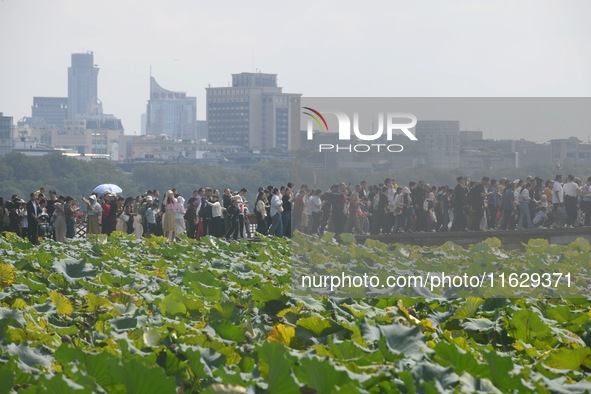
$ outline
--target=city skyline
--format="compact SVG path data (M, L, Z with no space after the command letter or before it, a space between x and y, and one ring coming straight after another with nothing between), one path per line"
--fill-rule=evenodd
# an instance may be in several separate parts
M282 3L281 9L267 0L254 4L233 3L224 5L201 2L178 1L173 8L166 3L146 2L138 9L136 3L107 1L89 13L86 4L64 0L36 3L7 0L0 2L0 37L0 50L10 55L0 65L0 111L16 120L29 115L33 97L61 97L67 95L67 70L71 53L94 52L101 76L98 97L104 105L104 111L121 117L127 133L140 132L140 120L150 94L146 82L151 72L163 86L175 87L197 97L197 119L205 119L205 88L228 86L230 74L257 71L279 74L279 83L287 91L294 91L310 97L330 96L423 97L489 96L528 97L564 96L591 97L591 53L591 27L586 20L591 4L584 1L475 3L463 0L442 4L432 1L409 4L402 2L381 2L365 9L333 1L307 5ZM523 134L522 138L543 141L558 137L554 135ZM588 132L575 135L586 142ZM495 138L510 138L516 136L500 134ZM21 23L23 15L27 16L27 25Z

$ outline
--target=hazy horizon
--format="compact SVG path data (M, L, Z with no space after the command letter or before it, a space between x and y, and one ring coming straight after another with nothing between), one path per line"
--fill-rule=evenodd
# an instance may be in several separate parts
M100 70L98 94L105 111L121 118L127 133L140 132L140 116L145 111L149 93L150 66L155 78L165 89L183 91L197 98L197 119L205 120L205 86L228 86L232 73L258 71L278 74L279 85L287 92L313 97L591 97L591 26L588 22L591 4L586 0L513 2L506 0L485 3L462 0L449 2L427 1L416 2L382 1L371 3L373 7L357 7L358 3L330 1L311 4L277 3L267 0L254 3L233 2L219 3L184 0L169 2L142 2L106 0L100 3L60 0L47 1L3 0L0 5L0 48L4 61L0 63L0 112L17 120L30 115L33 96L67 96L67 71L72 53L93 51ZM494 129L496 139L519 138L541 141L572 135L548 135L532 132L517 136ZM586 142L591 130L571 134Z

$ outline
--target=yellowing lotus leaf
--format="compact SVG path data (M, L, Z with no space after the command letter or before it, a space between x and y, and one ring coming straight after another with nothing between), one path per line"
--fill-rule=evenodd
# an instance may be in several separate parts
M61 315L71 315L73 312L73 307L71 303L68 298L61 294L53 290L50 294L50 298L52 302L55 306L58 314Z

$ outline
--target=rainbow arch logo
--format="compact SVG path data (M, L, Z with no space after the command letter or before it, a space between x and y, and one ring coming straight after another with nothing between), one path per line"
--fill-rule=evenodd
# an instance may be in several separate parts
M326 121L322 114L318 111L312 108L308 107L303 107L304 111L302 113L308 116L314 120L318 125L321 132L323 129L327 132L328 130L328 126Z

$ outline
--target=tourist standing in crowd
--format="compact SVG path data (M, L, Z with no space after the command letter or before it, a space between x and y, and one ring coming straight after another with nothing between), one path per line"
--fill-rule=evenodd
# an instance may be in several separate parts
M22 200L21 201L19 206L18 215L19 213L20 232L19 232L21 237L24 238L29 238L28 229L28 218L26 206L28 204Z
M307 186L304 184L302 184L299 190L294 197L292 209L292 224L291 228L294 230L300 230L300 226L302 222L304 212L305 204L306 192Z
M57 201L57 193L55 190L51 190L47 193L49 193L49 198L47 201L47 213L50 218L52 217L54 210L54 205Z
M331 200L331 209L332 229L335 234L338 235L343 232L345 221L344 209L345 199L344 195L342 191L341 185L334 185L331 189L330 202Z
M225 209L222 205L219 199L219 190L214 190L211 196L211 200L207 202L211 209L211 216L209 235L220 238L224 236L225 228L223 213Z
M195 239L196 235L197 227L198 223L197 210L197 205L198 201L196 197L191 197L188 201L187 207L184 215L184 219L186 222L186 227L187 237L190 239Z
M532 189L532 185L530 183L526 183L522 188L519 194L519 210L520 214L517 229L522 231L527 225L527 229L532 229L534 226L531 219L530 208L531 197L530 194L530 189Z
M102 207L97 201L96 195L92 194L87 200L84 196L82 199L87 206L87 234L100 234L100 221L102 218Z
M574 176L569 174L567 177L567 182L563 185L564 199L564 206L566 210L566 226L569 228L573 228L577 218L578 207L577 206L577 199L579 188L578 184L575 183Z
M75 237L76 229L76 223L75 221L78 210L74 203L74 198L68 195L65 200L64 210L65 214L66 224L66 238L72 239Z
M472 209L472 222L470 228L474 231L480 231L480 225L484 215L484 202L488 194L487 190L489 186L489 177L483 177L481 183L476 184L473 188L470 193L471 196L470 201Z
M351 232L359 234L364 234L364 232L361 228L359 219L360 209L360 204L358 194L357 192L352 192L350 197L349 206L349 213L344 228L344 232Z
M283 195L282 200L283 211L281 214L282 218L283 230L283 235L288 238L291 238L292 232L292 221L291 223L292 217L292 192L290 188L286 188Z
M179 235L185 233L187 229L186 228L185 218L184 218L186 210L185 205L185 199L178 192L175 195L176 200L175 209L175 234L178 240Z
M199 206L198 213L199 219L201 223L202 229L202 235L206 235L211 234L210 228L213 216L212 213L212 206L207 202L210 202L212 198L212 189L208 187L204 189L204 193L201 198L201 205Z
M134 233L134 218L136 214L134 207L134 197L127 197L125 200L123 211L121 215L120 214L120 219L124 222L126 226L126 231L128 235Z
M554 219L553 226L554 228L558 227L559 228L563 227L567 214L564 204L564 192L562 184L563 179L561 175L556 175L552 188L552 193L553 215Z
M256 232L257 232L263 235L268 235L268 229L266 221L266 217L267 215L266 211L267 201L265 193L262 191L260 191L257 196L255 204L255 214L257 222L257 227Z
M102 230L103 234L110 235L116 229L117 221L117 212L118 208L117 203L117 196L111 192L107 191L104 195L103 200L103 215Z
M163 224L163 231L169 242L175 241L175 223L176 217L175 208L177 201L172 190L168 190L165 195L163 203L165 208Z
M510 230L514 229L515 222L514 221L515 200L514 197L514 188L517 184L508 182L505 187L503 196L502 201L502 205L503 213L502 220L500 226L502 230Z
M457 184L454 190L452 202L454 217L453 223L452 224L451 231L465 231L466 227L466 218L465 214L466 198L466 179L460 175L457 179Z
M239 229L239 201L238 196L234 196L230 205L226 210L230 224L230 229L225 233L225 237L228 241L232 236L232 239L236 241L238 239Z
M64 208L64 198L60 196L54 204L54 212L51 219L54 229L54 233L55 241L63 243L66 242L66 237L67 229L66 218Z
M158 214L158 203L154 203L152 196L149 196L145 199L148 206L145 213L146 218L147 228L146 234L149 236L155 235L156 231L156 218Z
M270 213L272 220L272 224L269 229L269 235L276 236L283 236L283 231L282 218L281 214L283 211L282 203L283 204L281 196L278 188L273 188L273 195L271 199L270 208Z
M40 208L38 204L38 200L36 194L31 193L29 202L27 203L26 208L27 222L29 226L28 237L29 241L34 245L38 245L38 226L39 224L38 217L40 214Z
M311 206L309 202L315 191L315 189L310 189L306 191L303 197L303 202L304 206L303 209L301 222L298 230L304 233L308 233L309 227L312 220L312 215Z
M231 191L229 188L225 188L227 189L224 189L222 200L222 204L225 210L223 211L225 228L225 232L229 231L231 226L231 225L228 214L228 210L231 205L232 205L232 200Z
M244 238L245 215L245 211L244 209L248 202L246 199L247 190L246 188L242 188L236 197L236 199L238 202L239 216L238 214L240 237Z
M0 204L0 234L8 230L10 223L10 218L4 203L4 202L3 198Z
M14 233L20 236L21 234L21 214L20 216L21 208L21 199L16 195L12 197L8 212L10 221L9 227L9 231Z
M323 203L321 198L322 192L320 189L316 189L309 199L308 204L310 208L311 217L307 233L310 234L317 235L319 232L319 228L323 214Z
M270 203L273 196L273 187L269 185L269 188L265 190L264 191L266 198L267 202L266 209L266 217L267 229L271 229L270 228L272 224L272 218L270 213L271 207Z
M52 236L52 228L49 222L50 217L47 213L47 200L44 198L40 198L39 201L39 217L38 215L39 227L38 225L39 236L43 238L47 238Z

